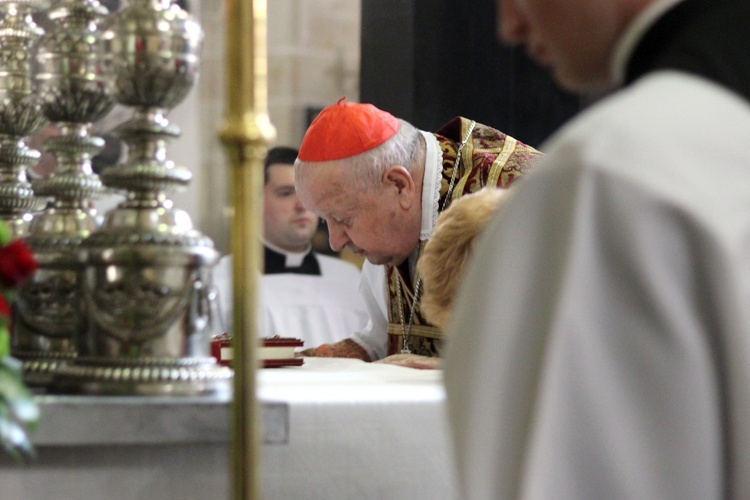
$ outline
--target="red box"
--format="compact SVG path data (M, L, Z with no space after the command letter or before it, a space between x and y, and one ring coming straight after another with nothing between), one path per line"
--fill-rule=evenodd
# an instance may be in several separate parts
M262 343L257 356L262 362L264 368L287 366L301 366L304 362L303 358L294 356L295 348L303 346L304 342L300 339L275 336L276 337L266 338L262 339ZM225 333L218 336L214 336L211 342L211 354L221 365L230 366L233 356L232 340L229 334Z

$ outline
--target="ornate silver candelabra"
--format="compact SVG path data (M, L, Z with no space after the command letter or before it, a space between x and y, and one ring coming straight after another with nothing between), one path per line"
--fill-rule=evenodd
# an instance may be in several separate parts
M36 44L44 32L34 21L32 15L49 7L50 0L0 0L0 220L7 222L16 238L26 234L33 213L44 207L46 200L35 195L26 174L27 168L36 163L39 158L39 152L28 147L24 140L43 125L45 121L35 93L32 78L31 63Z
M167 159L167 143L179 135L179 129L167 120L167 112L185 98L198 75L198 56L203 34L199 25L184 11L167 0L132 0L127 7L109 16L103 29L104 51L103 65L108 75L109 88L118 102L133 109L133 117L113 131L127 144L127 161L104 171L101 176L105 185L127 192L126 200L106 214L104 224L81 243L85 259L82 291L89 325L78 341L78 356L58 371L53 387L59 391L101 394L175 394L230 393L232 370L219 365L210 354L210 270L219 257L211 240L194 229L187 213L174 207L167 195L168 189L188 185L191 172Z
M81 242L97 228L97 217L91 201L103 191L102 183L91 167L91 157L105 145L103 139L89 135L92 122L99 120L112 108L114 101L107 87L101 67L102 49L99 26L109 12L96 0L58 0L47 13L50 24L37 49L36 87L40 104L46 118L58 127L60 134L46 138L43 147L57 159L55 169L49 176L34 180L32 184L36 194L50 197L52 204L32 220L26 239L36 254L40 267L21 289L14 321L13 354L24 361L24 375L28 383L35 385L48 385L61 364L69 361L76 355L75 336L85 329L87 312L81 294L81 279L84 261L80 251Z

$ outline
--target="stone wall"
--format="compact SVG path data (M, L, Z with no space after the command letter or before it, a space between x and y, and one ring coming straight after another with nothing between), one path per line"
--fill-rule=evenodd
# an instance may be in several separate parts
M360 3L349 0L268 0L268 69L269 73L268 106L270 118L277 131L277 138L271 145L298 146L313 112L345 95L350 100L357 101L359 96ZM195 157L194 171L199 170L200 186L191 186L193 205L189 210L200 230L212 238L223 253L229 250L229 216L230 202L227 190L228 167L224 149L218 140L218 133L224 121L224 84L225 22L224 3L205 0L198 2L193 1L191 10L201 23L206 35L202 58L202 70L197 90L198 122L191 137L185 136L180 140L199 145L200 154Z

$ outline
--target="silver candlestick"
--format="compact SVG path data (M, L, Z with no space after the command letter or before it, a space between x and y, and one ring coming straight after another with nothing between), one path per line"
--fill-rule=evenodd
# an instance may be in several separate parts
M32 15L49 7L50 0L0 0L0 218L10 226L13 236L18 237L25 235L34 213L45 206L46 199L36 196L27 177L27 169L38 161L40 153L28 147L25 141L28 136L40 128L46 121L42 113L33 84L31 64L36 44L44 32L34 21Z
M127 192L127 199L108 213L102 226L82 243L86 256L83 291L89 324L78 345L78 357L59 371L54 384L56 390L98 394L181 394L230 393L232 370L218 364L210 354L211 322L211 269L219 257L212 241L194 229L186 211L175 209L166 191L189 184L191 172L167 159L167 143L179 135L179 129L168 122L167 113L186 96L198 75L198 55L203 35L199 25L184 11L167 0L133 0L127 7L109 17L104 30L105 52L104 63L109 76L110 89L118 102L133 109L133 117L113 131L127 144L127 161L102 172L102 180L107 186Z
M57 159L55 169L49 176L34 180L32 184L36 193L51 197L52 204L32 220L26 240L34 251L40 267L21 287L14 319L13 354L24 361L24 377L30 385L48 385L59 367L76 355L75 336L85 328L87 312L81 294L81 282L84 262L79 248L83 240L94 232L97 226L96 214L91 201L103 191L102 183L91 167L91 159L104 145L103 139L89 135L92 123L102 118L114 105L102 71L102 45L99 26L109 12L96 0L58 0L47 13L51 25L39 43L35 76L41 108L48 120L57 125L60 134L46 139L43 147Z

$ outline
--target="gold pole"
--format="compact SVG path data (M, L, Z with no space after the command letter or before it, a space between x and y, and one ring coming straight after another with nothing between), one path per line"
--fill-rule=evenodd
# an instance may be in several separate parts
M262 259L260 238L261 230L262 164L268 145L276 134L267 114L267 70L266 29L267 13L265 0L226 0L227 31L226 46L226 122L219 136L227 149L231 172L230 176L233 213L230 239L233 258L233 328L232 332L234 380L234 395L232 407L232 429L231 446L233 499L240 500L260 498L260 425L259 410L255 395L255 349L258 344L258 323L255 318L259 301L257 280L261 270Z

